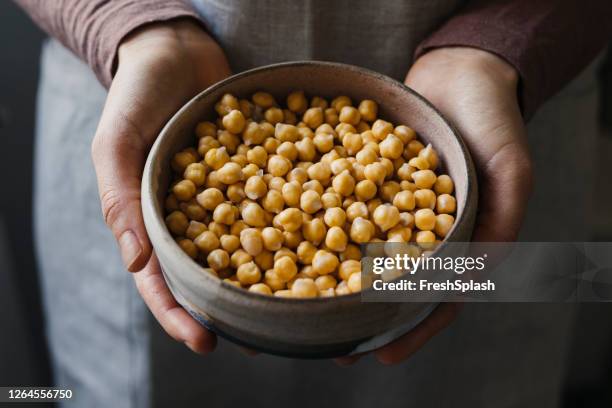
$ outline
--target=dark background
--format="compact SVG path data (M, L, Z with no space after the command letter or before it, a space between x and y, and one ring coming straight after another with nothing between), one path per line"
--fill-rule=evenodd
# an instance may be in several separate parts
M0 200L0 386L17 385L51 385L52 379L46 347L32 238L31 193L33 140L39 52L44 36L12 2L4 0L0 2L0 173L4 184ZM612 358L601 359L601 355L588 352L605 348L612 351L612 343L594 344L589 334L597 330L597 320L603 317L612 318L612 305L593 304L582 306L569 367L564 399L566 407L612 407ZM601 71L602 103L601 120L606 130L602 132L600 158L612 157L612 55L608 52L608 58ZM612 224L604 220L595 226L593 240L612 241ZM609 191L609 163L601 159L600 186L605 191ZM596 201L601 204L599 210L609 212L610 199Z

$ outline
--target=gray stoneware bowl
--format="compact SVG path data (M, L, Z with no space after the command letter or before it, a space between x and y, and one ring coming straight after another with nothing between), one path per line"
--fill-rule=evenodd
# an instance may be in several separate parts
M329 97L346 94L354 100L373 99L379 103L379 116L392 122L406 124L415 129L422 141L432 143L439 153L444 170L454 179L456 187L457 211L456 223L447 237L449 241L470 241L477 205L477 190L475 173L468 151L458 134L431 104L408 87L384 75L354 66L324 62L290 62L261 67L235 75L206 89L181 108L164 127L149 153L142 181L142 206L146 227L168 284L177 301L201 323L223 337L250 348L278 355L306 358L324 358L363 352L378 348L410 330L436 308L436 303L395 302L391 303L362 302L359 293L334 298L292 299L263 296L232 286L207 273L180 250L164 224L163 203L171 177L170 159L176 152L195 143L194 129L197 122L214 118L214 104L226 91L244 98L259 90L270 92L281 102L291 90L301 89L310 95Z

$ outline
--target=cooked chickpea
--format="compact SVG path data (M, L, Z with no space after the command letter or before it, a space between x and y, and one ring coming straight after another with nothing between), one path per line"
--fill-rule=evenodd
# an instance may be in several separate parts
M272 155L268 160L267 167L267 171L274 176L283 176L291 170L292 166L291 162L286 157L279 155Z
M262 270L267 270L272 268L273 266L274 261L272 252L265 250L264 250L254 257L254 261L258 267Z
M189 221L185 215L185 214L180 211L174 211L166 217L165 222L169 230L175 235L179 236L183 236L189 225Z
M366 204L362 202L352 202L346 209L346 213L347 219L352 223L356 218L360 217L364 218L368 218L369 214L368 209Z
M312 165L307 169L307 173L310 179L319 181L320 182L326 182L330 179L331 175L331 170L329 164L324 162L320 162Z
M308 241L304 241L298 244L296 251L298 260L301 264L306 265L310 265L318 248L315 245Z
M355 157L357 162L362 165L366 166L377 161L378 158L377 153L373 150L375 149L368 148L364 148L358 152ZM385 173L386 175L386 171L385 169Z
M316 191L310 190L306 190L308 191L303 192L300 198L300 208L305 212L309 214L313 214L321 209L322 207L320 196Z
M187 201L191 199L195 195L196 191L196 185L190 180L182 180L175 184L172 190L173 193L176 198L181 201Z
M360 102L358 109L362 119L368 122L372 122L375 121L378 113L378 107L375 101L366 99Z
M345 197L349 196L353 193L355 186L355 181L348 170L344 170L343 172L333 178L332 182L332 186L335 192Z
M191 258L194 259L196 258L198 254L198 250L192 240L184 238L185 239L180 239L176 242L182 250Z
M267 164L268 154L265 149L261 146L256 146L246 152L246 156L248 161L256 165L260 168L264 168Z
M241 211L241 215L244 222L250 226L255 227L263 227L266 225L265 216L265 212L258 203L252 202L242 207Z
M216 271L220 271L228 267L230 262L230 258L228 253L222 249L215 249L209 253L206 259L209 267Z
M447 194L452 194L454 188L454 184L451 178L447 175L443 174L443 175L438 176L434 185L434 190L438 195Z
M241 284L245 285L249 285L257 283L261 280L261 272L258 266L252 261L243 264L238 267L236 273L237 277Z
M364 175L366 179L371 181L377 185L382 185L387 175L387 171L384 165L380 162L376 162L365 165L364 171Z
M337 111L333 108L328 108L324 110L324 117L325 123L329 124L331 126L337 126L340 121L339 120L339 116Z
M356 185L354 190L356 198L361 201L367 201L371 199L375 196L377 192L377 188L375 183L369 180L362 180Z
M224 116L222 120L223 125L225 129L234 134L238 134L242 132L245 126L246 122L245 118L242 112L239 110L234 109Z
M302 194L302 186L295 182L291 182L289 183L285 183L282 187L281 191L283 199L287 206L293 207L298 205L300 201L300 198Z
M347 154L353 155L360 151L363 145L363 139L361 135L357 133L348 133L343 136L342 141L343 146L347 149Z
M322 204L324 209L327 209L335 207L340 207L342 203L342 200L340 195L334 191L335 192L329 192L329 191L322 194L321 198Z
M428 163L428 168L434 170L437 168L439 160L438 156L436 152L433 148L431 144L428 144L425 148L419 151L418 156L418 157L423 159L427 161Z
M269 286L264 283L256 283L252 285L247 289L251 292L260 294L265 295L271 295L273 294L272 290Z
M393 134L400 138L400 139L404 145L408 143L416 138L416 132L411 128L407 126L403 125L399 125L398 127L397 125L393 131Z
M242 180L243 176L243 172L241 167L239 164L232 162L228 162L221 167L217 172L218 177L220 181L224 184L228 185L237 183L238 181Z
M215 136L206 136L198 140L198 147L197 151L200 156L204 157L207 152L213 148L217 148L221 146L217 139L215 134ZM193 162L197 161L197 156ZM174 159L173 161L173 168L174 166Z
M351 274L348 281L347 282L348 289L349 289L351 293L356 293L361 291L361 272L356 272L358 273Z
M195 238L194 243L198 248L198 249L207 254L216 249L220 247L220 242L217 236L214 232L210 231L205 231Z
M283 256L276 259L274 263L274 270L280 279L286 282L292 279L297 273L297 266L294 259L288 256Z
M401 211L409 211L414 209L416 204L414 195L411 191L407 190L402 190L395 194L392 203L396 207Z
M305 96L303 91L295 91L290 93L287 97L287 105L288 109L295 113L302 114L305 112L308 107L308 102Z
M247 224L242 220L237 220L232 226L231 224L230 231L231 235L233 235L239 237L240 233L243 229L249 228L249 225Z
M442 238L446 237L446 236L452 227L454 223L454 216L447 214L440 214L436 216L436 220L434 230L435 233Z
M388 204L384 204L377 207L374 212L372 218L376 225L380 227L382 231L386 231L392 228L398 224L399 220L399 210L395 206Z
M173 156L172 160L171 165L174 171L181 173L185 170L188 165L194 163L198 161L198 157L196 153L190 149L185 150L177 153Z
M222 235L219 239L221 247L222 248L229 253L232 253L236 251L240 246L240 241L238 237L234 235L224 234L226 235Z
M207 230L207 229L206 225L201 222L195 221L190 221L187 228L184 232L185 237L191 240L193 240L199 235L203 232Z
M403 155L405 159L409 160L417 156L420 151L424 148L424 146L420 141L416 140L411 140L406 146Z
M197 124L196 129L195 131L198 138L200 139L207 136L215 136L216 134L217 128L215 124L211 122L207 121L205 121Z
M338 274L339 278L347 282L352 274L361 272L361 264L359 260L355 260L349 259L351 260L346 260L342 262L339 266L338 270Z
M285 202L281 193L276 190L269 190L263 198L261 202L264 209L270 213L277 214L281 212L284 208Z
M352 105L352 101L351 100L348 96L342 95L333 99L331 103L331 107L334 108L337 112L341 111L343 107Z
M346 134L351 133L357 133L357 131L355 127L347 123L340 123L335 127L335 131L341 141Z
M287 124L277 123L275 127L275 133L274 131L275 138L282 142L288 141L291 142L297 142L299 135L297 126Z
M228 228L226 225L213 221L209 223L207 227L209 231L214 233L217 237L221 237L223 235L229 233Z
M278 229L273 227L265 227L262 231L261 235L262 235L263 244L266 249L270 251L277 251L282 247L284 239L282 232Z
M317 133L313 139L313 143L319 153L326 153L332 151L334 144L334 135L327 133Z
M345 211L341 208L337 207L327 208L324 215L324 220L325 224L329 227L341 227L345 225L346 221L346 215Z
M252 200L256 200L264 196L267 192L267 185L261 176L252 176L247 179L244 189L246 196Z
M298 154L298 158L302 161L308 162L313 160L315 158L317 150L314 142L312 138L306 137L299 141L295 142L295 146Z
M337 226L332 226L327 232L325 241L325 245L330 249L336 252L342 252L345 250L348 243L348 238L346 234L342 228Z
M393 131L393 125L390 123L381 119L377 119L373 124L371 130L372 133L375 138L380 141L384 140L387 136L389 134Z
M299 184L302 184L308 181L308 175L307 171L303 168L301 168L297 167L290 171L287 176L287 181L290 182L295 182Z
M232 268L237 269L242 265L252 261L253 257L246 252L246 251L242 249L238 249L231 255L230 260L230 264Z
M278 275L274 269L270 269L265 271L264 278L264 283L268 286L274 291L280 291L286 287L286 282L278 277Z
M380 155L385 158L394 159L401 157L403 150L403 145L400 139L396 136L392 134L388 134L383 141L379 144L380 151Z
M229 225L233 224L236 218L236 212L234 211L234 207L230 204L226 203L222 203L216 207L213 213L213 220L218 223Z
M306 125L312 129L315 129L323 123L323 109L320 107L311 107L304 112L302 119Z
M414 215L415 219L415 224L417 228L423 231L429 231L434 229L436 222L436 215L431 209L427 208L423 208L416 211Z
M361 120L361 115L358 109L354 107L346 105L348 106L343 106L339 112L339 118L340 122L345 123L352 124L350 125L356 126Z
M441 214L451 214L455 212L456 208L456 199L452 196L448 194L442 194L437 197L436 204L436 211Z
M216 170L220 169L223 165L230 161L230 157L227 151L227 147L221 147L217 148L213 148L208 151L205 156L204 160L207 165L213 169Z
M210 211L212 211L220 204L224 201L224 195L219 189L215 188L208 188L196 196L197 202L204 208Z
M276 105L276 102L274 98L270 93L262 92L257 92L252 95L252 100L256 105L261 107L262 108L266 109Z
M416 233L416 242L426 248L430 246L435 243L436 239L435 234L431 231L420 231Z
M421 208L428 208L433 209L436 204L436 195L432 190L428 189L420 189L414 192L416 207Z
M267 122L273 125L283 122L284 118L283 110L279 108L275 107L271 107L264 112L264 117Z
M392 181L388 181L383 183L383 184L380 188L379 195L383 200L390 203L393 202L394 196L402 190L398 182Z
M185 202L180 203L180 209L190 220L201 221L207 216L206 210L199 205L195 199Z
M338 268L339 262L338 257L334 254L328 251L324 250L318 250L315 254L313 258L312 265L315 271L320 275L324 275L329 274L333 272Z
M315 218L308 221L303 221L302 230L303 237L317 246L322 242L325 237L326 233L326 228L323 220L319 218Z
M351 225L350 232L350 237L352 241L359 244L368 242L374 237L375 231L374 225L370 221L362 217L358 217L354 219Z
M243 141L246 146L256 145L262 143L266 138L266 133L263 127L259 124L255 122L251 122L246 125L246 127L243 132L242 137Z
M192 163L187 166L183 174L183 176L186 180L190 180L197 187L201 186L205 183L206 177L206 168L203 164L198 162L199 163Z
M317 180L310 180L302 185L303 190L305 191L312 190L316 192L320 195L322 195L324 191L323 185Z
M319 107L322 109L327 109L327 108L329 105L327 101L323 98L318 96L314 96L311 100L310 106L313 107Z
M255 228L246 228L240 232L240 242L242 247L248 254L252 256L256 256L263 251L263 241L261 231Z
M246 194L244 190L244 183L237 183L228 186L226 191L226 195L229 200L234 203L237 204L241 202L246 198Z
M276 223L285 231L293 232L298 230L302 226L303 218L302 213L299 209L295 208L287 208L281 212L274 218Z

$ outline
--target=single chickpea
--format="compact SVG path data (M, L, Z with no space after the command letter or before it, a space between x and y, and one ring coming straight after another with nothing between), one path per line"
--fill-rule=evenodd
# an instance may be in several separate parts
M407 190L403 190L396 193L393 199L392 204L396 207L401 211L409 211L414 209L416 204L414 195L411 191Z
M426 160L430 169L434 170L438 167L439 159L437 153L433 148L431 144L428 144L425 148L419 151L418 156L418 157Z
M180 201L187 201L192 199L196 192L196 185L190 180L181 180L173 186L172 191L175 197Z
M206 168L203 164L198 162L199 163L192 163L187 166L183 174L184 178L193 182L195 186L199 187L203 185L206 179Z
M314 96L311 100L310 106L313 107L318 107L322 109L327 109L329 105L327 101L323 98L318 96Z
M299 160L308 162L313 160L316 155L316 147L314 142L312 138L306 137L299 141L295 142L295 146L297 150Z
M277 154L285 157L289 160L291 161L295 161L296 160L298 156L298 152L296 147L294 143L290 142L287 141L287 142L280 143L282 144L277 148Z
M312 129L315 129L323 123L323 109L320 107L313 107L306 110L303 115L302 119L306 125Z
M421 157L417 156L409 160L408 163L409 165L418 169L419 170L424 170L429 169L429 162L425 159Z
M318 250L315 254L312 261L312 265L314 270L320 275L324 275L332 273L336 270L339 264L338 257L334 254L328 251L324 250Z
M412 234L412 229L405 227L400 224L398 224L387 232L387 239L389 240L396 239L397 242L409 242Z
M358 110L354 107L346 105L348 106L343 106L339 112L339 118L340 122L345 123L351 124L351 125L355 126L359 123L361 119L361 115Z
M308 102L305 96L303 91L294 91L289 94L286 101L288 109L295 113L302 114L305 112L308 107Z
M283 176L291 170L292 166L291 162L285 157L280 155L272 155L269 159L267 165L267 171L274 176Z
M378 158L377 153L373 150L375 149L368 148L364 148L358 152L355 156L356 159L358 163L364 166L366 166L369 164L376 162ZM386 175L386 170L385 173Z
M300 230L292 232L285 231L283 232L284 246L288 247L290 249L295 250L303 240L303 236Z
M237 98L232 94L226 93L221 98L216 105L215 108L220 117L228 113L233 109L239 109L239 102Z
M289 183L285 183L282 187L281 191L283 199L287 206L295 207L299 204L302 193L302 186L295 182L291 182Z
M344 158L339 158L330 162L329 164L332 174L337 175L341 173L346 170L352 171L352 165L350 161L348 159Z
M399 220L399 210L395 206L388 204L384 204L377 207L374 212L372 218L376 225L380 227L382 231L386 231L392 228L398 224Z
M348 170L344 170L343 172L333 178L332 182L332 186L335 192L341 195L346 197L351 195L355 188L355 181Z
M218 132L217 138L219 142L222 146L226 147L227 151L229 155L235 154L237 148L241 143L242 141L240 137L226 130L223 130Z
M261 146L256 146L251 149L247 151L246 156L249 163L256 164L259 168L263 168L267 165L268 154L265 149Z
M395 195L401 191L401 188L398 182L392 181L387 181L380 187L379 191L379 195L383 200L387 202L392 203Z
M243 177L243 173L242 168L239 164L232 162L228 162L221 167L217 172L218 177L221 182L227 185L234 184L240 181Z
M224 116L223 117L222 122L225 129L234 134L238 134L242 132L245 126L246 122L245 118L242 112L239 110L234 109Z
M241 202L246 198L246 194L244 190L244 183L237 183L228 186L226 191L226 195L229 200L234 203L237 204Z
M352 241L359 244L368 242L374 237L375 231L374 225L370 221L366 219L361 217L356 217L353 221L351 225L350 232L350 237Z
M393 132L393 125L390 123L381 119L377 119L373 124L371 130L372 133L375 138L380 141L384 140L389 133Z
M221 182L218 176L218 172L216 170L212 170L207 176L206 183L205 181L205 186L207 189L210 188L216 188L222 191L224 191L227 189L227 185Z
M345 135L349 133L357 133L357 131L354 126L351 125L347 123L340 123L335 127L335 131L337 134L339 139L342 140Z
M212 136L212 137L216 136L216 134L217 128L215 124L209 121L205 121L197 124L195 131L196 135L197 135L198 139L200 139L207 136Z
M231 255L230 260L230 266L235 269L237 269L242 265L251 262L254 258L244 250L242 249L238 249Z
M428 189L419 189L413 193L415 198L416 208L428 208L432 209L435 208L436 202L436 195L432 190Z
M344 281L348 281L351 275L355 273L361 273L361 264L359 260L349 259L351 260L346 260L342 262L339 266L338 271L338 277Z
M348 133L343 136L342 141L343 146L347 149L348 154L353 155L360 151L363 145L363 139L361 135L357 133Z
M284 289L286 286L286 282L279 278L275 270L274 269L270 269L265 271L264 278L264 283L268 286L274 291L278 291Z
M418 153L424 148L424 146L420 141L416 140L411 140L406 146L404 151L403 156L405 159L409 160L415 157L417 157Z
M196 258L198 254L198 250L194 243L189 239L183 238L185 239L180 239L176 242L179 246L190 258L194 259Z
M317 277L314 282L319 290L320 291L328 289L333 288L337 285L337 281L333 276L328 274L329 275L322 275Z
M231 155L230 161L239 165L242 167L249 165L250 165L246 156L246 154L240 154L238 153L232 156ZM258 166L252 165L256 167ZM245 145L240 145L243 146Z
M357 201L350 204L346 209L346 214L347 218L351 223L359 217L364 218L368 218L369 215L367 205L363 202Z
M319 275L310 264L302 267L300 271L301 276L307 277L312 279L316 279ZM316 246L315 249L313 253L312 252L312 257L314 257L314 252L315 254L317 250Z
M247 118L247 119L252 117L255 110L255 106L249 101L245 99L241 99L240 101L239 99L239 104L240 110L245 118Z
M273 176L269 174L264 174L264 180L267 176L270 177L268 183L268 189L271 190L282 191L282 187L286 184L286 180L284 178L277 176Z
M317 180L310 180L302 185L303 190L306 191L311 190L316 192L320 195L322 195L324 191L324 188L322 184Z
M284 109L282 110L283 116L283 122L287 124L294 125L296 125L297 121L297 117L296 114L288 109Z
M266 138L266 133L261 125L255 122L249 122L246 126L242 134L242 140L246 146L257 145L263 142Z
M400 158L392 160L388 158L381 158L379 162L385 169L386 171L386 177L391 179L394 175L397 169L399 169L404 162L404 160Z
M206 254L207 254L216 249L220 247L220 242L217 236L214 232L210 231L205 231L197 237L194 241L194 243L198 248L201 251Z
M335 297L335 288L328 288L330 289L319 290L319 296L322 297L326 298L331 297Z
M255 263L256 262L251 261L243 264L239 266L236 273L237 277L241 284L246 285L251 285L257 283L261 280L261 272L259 268Z
M334 135L327 133L319 133L314 136L313 141L315 148L321 153L326 153L332 150L334 146Z
M216 222L227 225L230 225L234 223L236 214L232 205L227 203L223 203L216 207L213 213L213 220Z
M208 188L196 196L196 199L199 205L200 205L207 210L212 211L220 204L225 200L224 195L219 189L215 188Z
M272 290L269 286L264 283L256 283L252 285L248 288L249 292L251 292L260 294L265 295L271 295L273 294Z
M348 282L347 280L347 286L351 293L356 293L361 291L361 272L358 272L350 275Z
M275 252L274 255L274 260L280 259L281 257L286 256L290 257L294 262L295 263L297 263L298 258L296 253L290 249L286 247L281 247L281 249Z
M400 215L400 220L399 224L403 226L404 227L410 228L414 228L415 224L414 223L414 216L412 213L408 212L401 212Z
M198 147L197 151L200 156L204 157L209 150L213 148L217 148L221 146L219 142L216 138L216 134L213 136L206 136L198 140ZM198 160L196 159L194 162ZM174 169L174 163L173 166Z
M166 197L164 204L164 207L167 212L171 212L179 209L179 202L175 195L171 193Z
M335 296L342 296L347 295L351 293L349 287L348 289L347 282L345 281L341 281L337 286L335 289Z
M267 270L273 268L274 260L273 258L274 256L272 252L265 250L264 250L254 257L254 261L258 267L262 270Z
M207 258L207 263L209 267L216 271L220 271L228 267L230 262L230 258L228 253L222 249L215 249L208 254Z
M219 223L214 221L213 221L209 223L207 227L209 231L214 233L217 237L219 237L223 235L228 234L229 231L227 226L224 224Z
M347 96L342 95L333 99L331 103L331 107L334 108L337 112L341 112L342 108L346 106L350 106L353 104L352 103L351 99Z
M277 297L285 298L289 298L293 297L292 292L293 291L286 289L288 290L279 290L275 292L274 291L274 296Z
M270 213L279 214L284 208L285 202L282 195L279 191L275 190L269 190L265 196L262 200L261 203L264 209Z
M287 181L290 182L295 182L301 185L302 184L308 181L308 174L306 170L302 168L296 167L288 173L287 177Z
M274 270L280 279L286 282L292 279L297 273L297 266L294 259L288 256L283 256L276 259L274 263Z
M301 264L306 265L310 265L318 248L309 241L304 241L298 244L296 251L298 260Z
M282 247L284 239L282 232L278 229L273 227L265 227L262 231L261 235L262 235L263 244L266 250L271 251L277 251Z
M328 108L324 110L324 117L325 123L329 124L329 125L334 127L338 125L339 121L339 117L338 113L335 109L331 108Z
M455 212L456 208L456 199L452 196L448 194L442 194L437 197L436 204L436 211L440 214L451 214Z
M371 181L377 185L382 185L387 175L387 171L385 167L386 166L379 162L375 162L366 165L364 169L364 175L366 179Z
M401 190L407 190L413 192L413 193L418 189L416 185L413 183L406 180L403 180L400 182L400 186Z
M446 237L448 233L452 227L454 223L454 216L447 214L440 214L436 216L436 220L434 230L435 233L442 238Z
M308 278L300 278L295 280L291 288L292 297L299 298L310 298L318 296L318 290L316 285L312 279Z
M329 180L331 176L331 170L329 164L323 162L319 162L314 164L307 169L307 173L311 180L317 180L321 182L325 182Z
M251 202L242 207L241 214L242 218L247 225L254 227L263 227L266 225L265 216L265 212L260 205L254 202Z
M340 259L342 263L343 263L348 260L354 260L359 261L361 258L361 251L359 247L359 246L352 244L348 244L346 250L341 253L340 255ZM339 267L341 268L342 266Z
M404 146L401 141L398 137L392 134L388 134L383 141L379 144L381 156L387 158L392 159L396 159L402 156L403 148Z
M361 120L355 127L358 133L362 133L366 131L371 130L371 128L369 124L363 120Z
M346 234L342 228L338 226L332 226L327 232L325 242L326 247L333 251L338 252L342 252L345 250L348 243L348 238Z
M368 211L369 214L372 214L377 207L383 204L382 200L379 199L379 198L375 198L366 202L366 204Z
M252 256L256 256L263 251L263 241L260 229L254 228L246 228L240 232L240 242L242 247L246 252Z
M267 185L261 176L252 176L247 179L244 189L246 196L252 200L256 200L264 196L267 192Z
M274 134L275 138L282 142L288 141L291 142L296 142L299 138L298 128L292 125L280 123L276 123L275 130Z
M422 170L416 171L412 174L412 178L417 188L422 189L431 189L435 183L437 178L435 174L432 170Z
M327 209L335 207L340 207L342 203L342 200L340 195L334 191L333 192L329 191L324 193L321 197L322 204L324 209Z
M213 169L216 170L220 169L223 165L230 161L230 158L226 148L224 146L219 148L213 148L208 151L205 156L204 160L207 165Z
M281 228L282 230L292 232L296 231L301 228L303 220L302 213L299 209L295 208L287 208L281 212L274 218L276 222Z
M174 211L166 217L165 222L168 228L173 234L177 236L181 236L185 234L185 232L188 228L189 224L189 220L187 218L185 214L180 211Z
M238 237L234 235L224 234L226 235L223 235L219 238L220 244L223 249L229 253L234 253L240 246L240 241Z
M417 228L423 231L429 231L434 229L436 222L436 215L432 210L428 208L423 208L425 209L420 209L416 211L414 215L415 219L415 224Z
M347 216L345 212L342 208L336 207L326 209L324 216L324 220L325 224L329 227L335 227L333 226L342 227L345 225Z
M319 245L324 239L326 235L326 228L323 220L319 218L315 218L309 221L303 221L302 230L303 237L315 245Z
M334 136L334 137L337 136L335 131L333 127L326 123L324 123L319 126L314 130L315 135L323 133L324 134L330 134Z
M408 181L412 180L412 174L416 172L416 168L413 167L408 164L409 163L405 163L401 165L397 171L397 175L400 180L406 180Z
M265 111L264 116L265 120L269 123L273 125L283 122L284 117L283 110L279 108L275 107L270 107Z
M415 239L418 244L424 248L430 248L434 243L435 245L436 239L435 234L431 231L419 231L416 233L416 237Z
M180 173L184 172L184 171L188 165L197 162L198 160L197 152L194 152L190 149L186 149L182 151L175 154L171 162L171 166L175 172Z
M305 212L309 214L313 214L322 208L322 204L321 202L320 195L316 192L312 190L307 191L303 192L300 198L300 208Z
M276 102L274 98L270 93L262 92L257 92L253 94L251 98L254 104L261 107L262 108L266 109L276 105Z
M434 185L434 190L438 195L445 194L452 194L454 188L454 184L451 178L448 175L444 174L439 176L438 176Z
M352 164L352 174L353 176L357 182L362 181L366 179L365 174L365 166L364 166L359 163L355 162L353 163Z
M415 139L416 139L416 132L411 128L407 126L403 125L397 125L393 131L393 134L400 138L400 139L404 145Z
M377 192L377 188L375 183L369 180L361 180L355 187L355 194L356 198L360 201L367 201L371 199L375 196Z
M184 232L185 236L186 237L191 240L193 240L199 235L205 231L207 230L207 229L206 225L201 222L195 221L190 221L187 228Z
M378 106L375 101L367 99L361 101L358 108L361 115L362 119L368 122L372 122L375 121L378 113Z
M199 205L196 200L192 199L187 202L182 202L180 205L180 209L190 220L201 221L207 216L206 210Z

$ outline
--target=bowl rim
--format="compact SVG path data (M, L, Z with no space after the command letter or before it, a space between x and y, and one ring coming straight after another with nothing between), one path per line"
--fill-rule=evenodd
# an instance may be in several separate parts
M168 120L159 133L148 153L141 181L141 203L147 200L151 205L141 205L146 229L155 252L155 246L148 229L153 229L162 235L164 239L173 242L175 246L174 251L169 251L173 256L188 262L202 269L207 270L183 252L173 238L162 220L156 213L155 196L152 192L153 175L153 161L157 158L158 150L164 136L185 111L191 108L193 104L217 90L243 78L264 71L268 71L290 67L323 66L347 70L367 75L409 93L439 116L442 121L448 128L458 143L467 169L467 174L475 174L475 168L468 148L459 132L441 112L430 102L416 91L403 83L382 73L367 68L345 63L316 60L297 60L270 64L242 71L213 84L206 88L190 99ZM292 298L260 294L232 285L219 278L207 273L203 273L204 279L223 288L240 295L249 297L254 301L263 300L288 305L339 302L350 302L361 296L363 292L331 297L297 298ZM434 253L444 248L460 223L465 222L466 214L465 208L461 216L457 218L448 236L435 248ZM477 181L475 178L466 177L466 204L470 194L478 201ZM160 264L165 280L166 274ZM393 282L403 277L399 275Z

